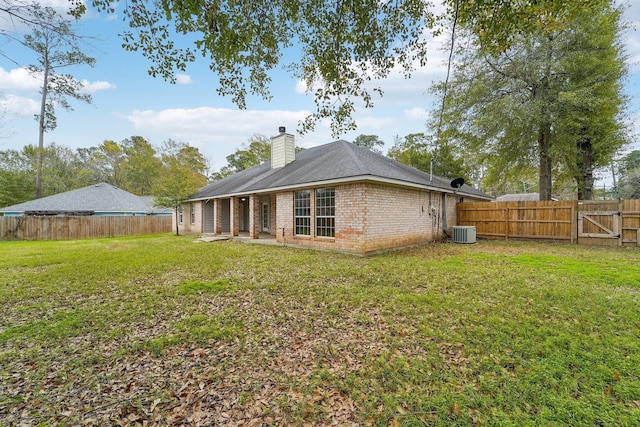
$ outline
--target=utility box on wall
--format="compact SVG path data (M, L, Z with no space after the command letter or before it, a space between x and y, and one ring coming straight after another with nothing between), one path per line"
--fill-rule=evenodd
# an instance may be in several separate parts
M453 242L458 243L469 244L476 243L476 226L453 226Z

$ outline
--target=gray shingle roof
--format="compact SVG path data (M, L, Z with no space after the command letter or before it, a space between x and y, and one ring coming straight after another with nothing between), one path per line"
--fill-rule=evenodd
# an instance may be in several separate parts
M333 142L298 152L294 161L281 168L272 170L269 162L247 169L201 189L189 198L195 200L231 195L236 195L268 191L286 187L304 186L325 181L355 179L359 178L386 181L391 180L398 183L435 189L451 192L454 190L450 185L451 180L433 175L431 182L429 174L403 164L389 158L343 140ZM458 193L462 195L470 195L487 199L492 199L482 192L464 184Z
M22 203L0 209L0 211L5 212L44 211L84 211L107 212L145 213L151 211L151 208L143 198L106 183L101 183L82 188Z

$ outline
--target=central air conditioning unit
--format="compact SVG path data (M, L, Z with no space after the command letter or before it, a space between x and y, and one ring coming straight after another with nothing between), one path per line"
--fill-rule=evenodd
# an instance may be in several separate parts
M469 244L476 243L476 226L453 226L453 242L458 243Z

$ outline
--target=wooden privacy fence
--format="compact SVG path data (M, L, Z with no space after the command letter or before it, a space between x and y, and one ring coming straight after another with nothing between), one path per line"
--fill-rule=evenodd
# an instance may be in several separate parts
M625 200L623 201L557 201L521 202L467 202L459 203L457 209L457 224L463 226L476 226L476 236L481 238L500 239L537 239L557 241L566 241L567 243L612 246L640 246L640 200Z
M11 217L5 216L0 218L0 240L62 240L92 238L115 237L150 234L165 233L170 232L172 228L172 216L65 216L61 217L53 216L23 216Z

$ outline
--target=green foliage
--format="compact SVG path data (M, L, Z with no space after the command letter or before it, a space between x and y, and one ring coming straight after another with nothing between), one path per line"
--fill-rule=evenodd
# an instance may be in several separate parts
M305 82L308 91L314 94L317 110L303 124L304 129L311 130L316 122L324 118L331 118L334 135L356 126L351 116L357 100L363 100L368 107L373 105L371 94L366 88L367 81L386 77L396 65L409 73L416 62L424 63L426 56L426 42L422 36L423 29L429 25L431 15L422 1L381 2L373 0L348 3L337 3L325 0L314 0L303 3L287 0L260 0L238 4L226 1L212 3L202 0L145 2L136 0L127 4L117 13L123 13L132 29L123 35L125 48L142 52L153 64L148 73L173 81L177 70L183 70L200 56L210 59L210 68L219 78L219 94L230 97L241 108L245 108L247 94L253 94L269 99L270 72L278 67L286 68L292 75ZM299 56L282 65L283 52L295 43L299 48ZM113 9L114 2L110 0L94 0L92 4L100 9ZM193 44L182 50L178 41L184 38Z
M637 168L626 173L620 180L618 184L618 193L619 197L626 199L640 199L640 168Z
M105 182L118 187L122 187L124 181L123 172L123 165L127 159L122 147L119 143L110 140L106 140L97 147L83 148L78 148L78 153L82 161L86 166L89 171L89 181L98 183Z
M134 194L141 195L151 195L154 181L160 175L162 164L161 160L157 157L157 153L154 147L146 140L140 136L134 136L121 142L121 147L123 152L126 157L121 166L122 176L122 188Z
M609 164L612 157L626 141L625 129L621 119L626 100L621 91L621 80L627 72L619 41L621 27L620 12L611 6L609 1L603 0L575 7L570 14L560 20L561 25L546 26L525 37L516 33L509 37L508 50L497 49L477 33L478 27L464 27L466 37L460 44L459 58L449 89L443 114L441 138L451 145L464 147L467 158L475 160L477 167L484 169L485 187L502 187L506 179L525 178L531 166L536 165L539 171L538 189L543 199L550 197L554 179L558 187L572 181L582 198L590 198L593 186L593 171ZM540 22L544 23L552 15L542 14ZM440 120L431 122L432 128L440 128ZM434 90L442 93L445 85L439 84Z
M403 138L396 136L394 146L388 151L387 156L397 161L428 173L443 177L450 178L463 177L468 184L470 182L469 175L465 169L463 159L457 156L448 144L444 143L439 144L435 144L431 137L422 133L408 134Z
M29 65L29 70L33 75L40 74L43 79L41 88L42 100L41 114L35 117L40 123L41 132L46 132L55 129L57 125L55 107L61 107L66 110L72 110L68 97L91 104L91 95L82 92L83 84L68 74L60 74L59 69L82 65L94 66L95 59L84 54L80 46L81 37L77 33L73 27L71 21L62 16L51 7L43 7L34 2L28 9L31 16L27 23L31 31L25 35L21 43L37 55L37 64Z
M620 179L618 183L618 196L625 199L640 199L640 150L633 150L623 158L620 165Z
M182 200L206 184L207 162L198 149L186 143L179 143L169 140L164 142L159 153L143 137L135 136L120 143L107 140L97 147L73 149L52 143L44 148L42 161L43 169L42 196L48 196L102 182L106 182L134 193L142 195L152 194L166 197L159 206L173 207L180 203L175 200ZM12 150L0 151L0 206L8 206L33 199L38 158L38 149L32 145L27 145L21 150Z
M479 40L485 50L491 54L499 54L513 47L519 37L531 34L553 34L563 30L567 27L567 23L577 14L590 14L603 3L599 0L588 0L577 3L571 0L556 0L549 2L507 2L492 0L476 0L472 2L467 2L455 0L444 0L447 9L444 15L448 20L456 19L460 24L470 29Z
M0 180L3 184L0 189L0 205L7 206L34 199L39 149L33 145L27 145L21 150L12 150L0 151ZM47 196L75 189L89 184L88 180L89 172L76 152L67 147L53 143L43 148L42 155L42 162L43 178L41 184L42 196Z
M375 153L382 154L381 148L384 147L385 142L381 140L377 135L368 135L360 134L353 140L353 144L364 147Z
M7 150L5 151L0 151L0 206L4 207L24 202L32 199L35 192L35 180L30 163L18 150Z
M217 172L212 175L212 180L217 181L238 172L260 164L271 159L271 142L267 137L261 134L254 134L248 139L247 143L243 143L241 147L231 154L226 157L227 165L223 167Z
M153 182L153 188L152 192L156 199L156 206L177 208L179 204L206 184L206 177L204 174L206 167L206 162L204 158L196 148L183 143L177 143L173 141L167 141L165 144L161 167L158 176L154 177Z

